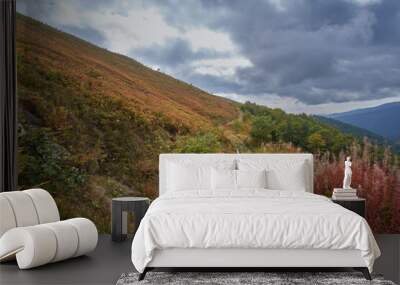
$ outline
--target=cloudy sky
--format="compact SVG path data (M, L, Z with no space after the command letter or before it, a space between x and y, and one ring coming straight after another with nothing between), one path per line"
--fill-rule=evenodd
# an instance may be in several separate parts
M151 67L193 84L212 93L242 102L248 100L273 107L279 107L289 112L324 113L338 112L400 100L400 0L203 0L140 0L17 0L18 11L105 48L134 58Z

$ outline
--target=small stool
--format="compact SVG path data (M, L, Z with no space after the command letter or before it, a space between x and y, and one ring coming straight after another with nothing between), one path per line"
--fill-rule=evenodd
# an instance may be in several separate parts
M117 198L112 198L112 241L122 241L126 239L128 233L127 220L128 212L133 212L135 220L135 227L133 235L136 231L150 204L150 199L143 197L121 197Z

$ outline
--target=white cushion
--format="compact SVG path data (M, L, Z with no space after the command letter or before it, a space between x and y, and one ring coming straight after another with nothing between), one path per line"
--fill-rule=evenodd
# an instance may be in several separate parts
M70 226L72 225L66 221L60 221L62 222L57 222L45 224L42 225L51 229L53 235L55 235L57 242L57 249L55 255L51 261L56 262L62 260L67 259L74 256L78 249L79 238L76 230ZM83 238L86 239L86 237Z
M75 229L78 234L79 240L78 247L74 255L74 257L82 255L92 251L96 248L98 240L98 235L97 230L95 224L91 221L85 218L72 218L74 219L65 220L65 222L71 224Z
M50 194L46 191L42 189L30 189L28 190L24 190L23 193L28 194L34 203L34 204L39 221L38 220L39 224L55 222L60 220L58 209L54 200Z
M223 190L227 190L229 191L236 190L236 170L226 169L220 169L212 168L212 188L214 191Z
M11 257L16 257L18 265L20 269L27 269L45 264L51 262L55 255L57 250L57 240L52 230L42 225L36 225L34 226L13 228L5 233L0 239L0 260L7 260Z
M16 224L18 227L35 225L39 223L38 216L34 205L32 200L29 195L28 195L22 191L13 191L9 192L4 192L0 194L8 200L13 210L15 218Z
M306 165L304 160L299 160L261 159L247 159L243 158L243 159L238 160L238 166L239 170L259 170L267 169L267 189L278 190L301 191L306 191L308 182L306 178Z
M260 170L238 170L236 171L237 175L237 186L239 189L242 188L267 188L267 175L266 177L267 171L264 169Z
M172 191L198 190L207 190L211 189L211 171L210 167L197 166L191 165L184 165L173 163L169 163L168 168L168 189Z
M211 172L212 174L212 189L215 191L232 191L237 190L243 188L256 188L258 189L267 187L267 183L266 170L238 170L222 169L218 169L212 168Z
M15 217L10 202L4 196L0 195L0 237L7 231L17 226L16 223Z
M203 192L212 191L211 178L211 168L222 169L235 169L236 163L234 158L215 157L214 155L184 154L162 154L160 157L160 171L159 175L160 181L159 186L160 194L172 191L197 190ZM189 180L183 176L193 177L196 179ZM178 181L182 179L185 181Z

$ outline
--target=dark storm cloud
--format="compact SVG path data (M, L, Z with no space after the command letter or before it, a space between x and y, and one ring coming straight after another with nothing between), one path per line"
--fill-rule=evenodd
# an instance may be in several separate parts
M64 31L72 34L98 45L102 46L106 40L102 32L88 26L80 27L60 24L53 16L66 8L63 4L74 4L81 10L94 10L109 4L109 0L84 1L64 0L17 0L16 4L18 12L47 24L51 25Z
M227 32L238 47L241 53L252 62L253 66L239 69L236 75L241 84L239 88L229 91L242 94L263 94L267 93L292 97L308 104L317 104L331 102L340 102L377 99L399 95L400 81L400 51L398 47L400 39L400 1L392 0L373 3L363 5L354 1L321 0L317 1L281 1L281 8L276 1L203 1L201 7L197 4L197 11L190 10L191 3L186 7L181 5L172 14L173 5L163 4L169 23L179 25L205 22L211 28ZM201 20L209 11L207 20ZM222 92L217 85L215 92ZM228 86L220 86L222 90Z
M66 32L75 35L77 35L82 38L88 41L96 44L102 46L106 43L106 39L102 33L97 30L90 27L70 27L68 26L64 28L65 33Z
M18 11L26 15L36 19L40 19L50 15L54 11L63 7L62 5L67 3L69 1L70 3L79 4L79 8L83 10L88 9L95 10L110 3L110 0L94 0L96 1L88 0L81 1L77 0L16 0L17 10Z
M51 12L56 4L54 0L44 1L37 1L21 0L17 0L16 3L17 8L18 12L22 13L27 16L29 16L36 19L42 19L44 15L45 15L49 12Z
M150 47L135 49L130 53L131 56L138 59L150 64L156 65L167 68L173 68L183 64L190 64L193 60L207 59L218 58L230 55L229 54L215 51L216 50L203 48L196 51L194 51L188 42L181 39L169 40L165 45L154 45Z
M185 74L181 74L185 76L187 82L196 86L202 86L206 90L217 90L222 93L229 93L233 90L239 90L241 85L231 80L216 76L204 74L200 74L192 72L188 72ZM209 92L213 93L212 91Z
M160 67L161 71L170 70L174 70L174 75L179 78L184 78L187 83L199 86L206 90L218 90L218 92L231 92L231 90L238 90L242 87L240 85L228 79L221 77L205 74L196 73L191 65L192 62L197 60L230 57L229 53L220 52L210 49L200 49L194 52L193 50L188 42L180 39L167 42L164 46L156 45L149 48L136 49L131 52L130 56L146 63Z

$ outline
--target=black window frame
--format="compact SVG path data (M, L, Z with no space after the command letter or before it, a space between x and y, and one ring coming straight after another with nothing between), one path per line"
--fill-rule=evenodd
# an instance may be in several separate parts
M17 121L16 62L16 0L1 0L0 3L0 137L0 192L7 191L13 191L17 190L17 168L16 164L17 150Z

